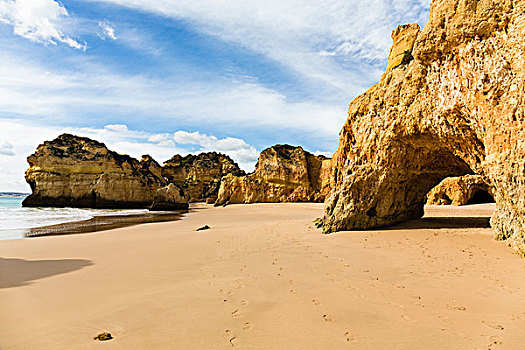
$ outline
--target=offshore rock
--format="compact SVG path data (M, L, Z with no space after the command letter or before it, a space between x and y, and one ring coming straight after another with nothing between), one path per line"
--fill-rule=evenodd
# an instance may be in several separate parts
M421 217L427 193L446 177L477 174L482 176L493 191L497 208L491 222L497 238L506 239L520 254L525 254L525 44L525 0L434 0L431 5L429 22L417 36L411 52L412 59L393 67L382 76L380 82L352 102L349 107L348 118L341 132L339 147L333 158L332 191L326 203L324 222L324 232L382 227ZM402 36L405 29L401 28L397 36Z
M489 203L494 202L492 189L485 181L481 175L466 175L461 177L453 177L445 179L427 194L427 205L453 205L457 206L471 204Z
M148 156L144 156L142 161L108 150L104 144L90 139L68 134L64 134L52 141L47 141L38 147L35 153L28 157L29 168L26 172L26 179L32 190L32 194L24 200L23 205L31 207L40 206L63 207L112 208L146 208L151 205L157 189L167 185L165 179L160 176L160 165Z
M256 165L255 172L249 175L240 177L239 176L229 175L223 178L221 184L216 205L241 203L272 202L322 202L330 190L330 159L323 156L315 156L306 151L301 147L295 147L287 145L277 145L267 149L262 152Z
M240 176L245 174L234 161L229 156L215 152L210 152L197 155L191 155L184 156L176 155L164 163L162 170L162 175L166 178L169 183L173 183L181 188L190 202L205 201L213 203L216 199L222 177L231 174Z
M176 185L171 182L168 186L161 188L157 190L152 204L149 210L156 211L187 210L189 206L187 198L186 198L183 190Z

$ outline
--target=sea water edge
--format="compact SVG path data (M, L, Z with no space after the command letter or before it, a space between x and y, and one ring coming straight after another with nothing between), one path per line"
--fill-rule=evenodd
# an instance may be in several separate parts
M91 219L95 216L108 216L141 214L149 212L145 209L106 210L98 209L62 208L41 207L33 208L22 207L22 202L25 196L8 196L0 194L0 240L17 239L25 238L26 234L32 228L54 225Z

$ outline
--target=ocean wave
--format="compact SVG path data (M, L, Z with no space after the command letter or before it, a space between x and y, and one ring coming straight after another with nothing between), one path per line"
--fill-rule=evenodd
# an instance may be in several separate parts
M27 208L21 207L21 199L17 201L16 198L11 198L7 199L0 199L0 237L8 237L7 231L23 230L32 228L90 219L95 216L120 215L129 215L146 213L147 209L134 210L132 209L120 210L65 208ZM15 237L18 238L18 232Z

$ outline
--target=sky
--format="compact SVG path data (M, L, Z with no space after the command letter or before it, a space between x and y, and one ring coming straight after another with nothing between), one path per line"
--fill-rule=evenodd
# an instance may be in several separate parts
M391 42L391 31L401 24L412 23L426 24L431 0L206 0L0 0L0 191L30 191L24 179L28 156L45 140L51 140L65 132L92 138L105 143L110 149L139 158L144 154L150 154L161 163L173 155L217 151L228 154L245 170L252 171L261 151L274 144L285 143L301 146L312 153L330 155L337 149L339 133L346 119L349 102L379 80L385 69Z

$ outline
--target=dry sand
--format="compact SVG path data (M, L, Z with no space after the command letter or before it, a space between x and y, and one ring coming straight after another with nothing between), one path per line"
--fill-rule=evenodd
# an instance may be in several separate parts
M2 350L17 349L415 349L525 349L525 262L503 243L492 240L487 221L494 207L485 205L460 208L428 207L427 218L385 230L341 233L325 236L313 227L312 220L322 215L322 204L259 204L221 208L199 205L181 221L150 224L89 234L0 241L0 342ZM104 331L111 332L116 339L106 342L94 341L93 337ZM194 229L209 224L213 229L198 232Z

